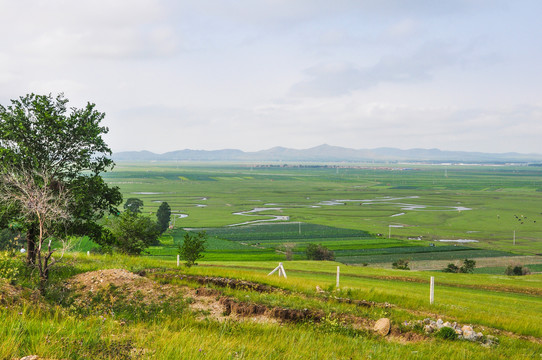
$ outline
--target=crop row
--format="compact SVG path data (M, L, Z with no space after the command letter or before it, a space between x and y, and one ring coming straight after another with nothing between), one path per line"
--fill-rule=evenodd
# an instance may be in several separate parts
M513 254L507 252L492 250L485 250L471 249L473 250L455 251L423 252L413 253L401 253L379 254L373 254L350 256L337 256L336 260L345 264L382 263L387 263L402 259L411 261L426 260L457 260L469 258L470 259L474 258L491 257L511 256Z

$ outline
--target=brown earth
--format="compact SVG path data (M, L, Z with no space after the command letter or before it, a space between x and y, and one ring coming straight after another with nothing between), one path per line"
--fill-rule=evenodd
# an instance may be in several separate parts
M97 292L114 286L120 290L128 301L142 301L148 303L162 301L178 295L180 290L178 287L171 285L161 285L147 278L135 274L123 269L109 269L84 273L77 275L66 282L65 287L69 290L73 291L77 296L75 302L80 305L86 304L92 297Z
M221 290L203 287L195 289L182 285L159 284L148 278L130 272L123 269L109 269L79 274L66 282L66 288L75 293L78 304L83 305L98 291L115 286L123 295L126 300L135 299L149 303L159 301L181 294L187 302L189 307L199 319L210 318L219 321L233 320L238 321L250 321L262 323L283 323L287 322L296 323L311 321L317 323L323 321L327 315L322 310L306 309L293 309L282 307L272 307L256 303L240 301L234 298L223 296ZM242 280L223 278L196 276L170 275L199 283L233 288L248 289L261 292L278 291L282 290L266 285ZM342 324L350 326L355 329L371 332L376 321L348 314L331 313L326 317L331 320L336 319ZM403 342L418 341L424 336L413 333L403 333L396 327L392 327L392 331L388 337L390 341ZM374 306L375 303L338 298L323 298L324 301L335 300L341 302L346 302L361 306ZM153 276L167 274L153 274Z

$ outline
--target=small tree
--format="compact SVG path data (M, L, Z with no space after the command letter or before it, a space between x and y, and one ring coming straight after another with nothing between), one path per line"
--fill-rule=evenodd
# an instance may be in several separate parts
M124 209L133 213L141 213L141 209L143 206L143 202L141 199L137 198L128 198L124 205Z
M463 265L460 268L460 272L463 273L473 273L474 269L476 265L476 261L474 260L466 259L463 261Z
M0 200L5 204L18 206L27 224L38 223L38 235L35 249L37 261L35 265L39 273L39 290L44 293L49 276L50 268L63 257L64 250L59 258L53 258L54 251L51 247L52 238L49 233L54 224L68 219L69 215L68 210L69 197L62 184L53 181L49 174L23 170L3 170L0 179ZM44 248L44 241L49 240L46 252Z
M287 259L289 261L293 259L293 251L297 245L298 244L292 243L284 243L282 246L282 248L286 257L286 261Z
M308 259L311 260L327 260L331 261L335 259L333 251L328 249L327 247L323 246L320 244L317 245L312 243L307 245L306 254Z
M131 211L125 211L116 218L110 221L110 229L114 246L119 252L131 255L140 255L145 249L154 244L156 244L159 234L158 228L156 223L147 217Z
M207 236L205 231L202 232L194 233L187 232L184 236L184 240L183 243L179 245L179 253L180 257L184 260L187 267L191 267L193 265L197 265L196 261L204 256L202 253L205 249L206 245L206 238Z
M158 228L159 226L160 233L163 233L168 229L171 217L171 209L168 203L166 202L162 202L156 214L157 218Z
M395 269L406 270L410 270L409 263L409 261L404 259L398 259L398 260L392 263L392 268Z

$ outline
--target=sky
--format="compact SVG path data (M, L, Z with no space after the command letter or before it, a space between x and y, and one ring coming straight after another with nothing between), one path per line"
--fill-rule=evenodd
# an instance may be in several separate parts
M254 152L277 146L304 149L324 144L359 149L393 147L402 149L427 148L464 151L542 153L542 0L333 0L91 0L0 0L0 104L6 106L15 98L28 94L64 94L77 109L90 102L107 115L102 123L110 129L105 138L113 151L147 150L159 153L183 149L237 149Z

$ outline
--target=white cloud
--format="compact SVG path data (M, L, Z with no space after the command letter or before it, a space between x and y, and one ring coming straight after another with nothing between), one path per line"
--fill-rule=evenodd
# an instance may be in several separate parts
M87 101L96 102L98 110L107 112L108 140L114 150L145 149L164 152L181 148L236 148L256 150L279 145L301 148L327 143L358 148L389 146L494 151L541 152L537 139L541 136L542 50L538 44L540 3L529 0L512 6L503 1L364 0L340 0L333 2L320 0L192 1L146 0L127 1L0 0L0 104L29 92L48 93L64 92L74 106L82 106Z

